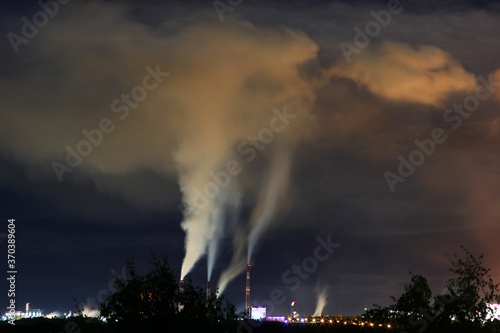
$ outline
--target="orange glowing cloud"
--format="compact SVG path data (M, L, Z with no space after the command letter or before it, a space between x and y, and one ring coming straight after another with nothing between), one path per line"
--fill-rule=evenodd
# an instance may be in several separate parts
M364 51L350 64L339 64L330 70L333 75L351 79L360 85L365 86L370 92L392 100L438 106L442 106L444 99L454 92L472 92L476 85L475 78L473 74L466 71L459 62L454 59L447 53L435 46L421 46L413 48L405 44L388 42L381 44L378 48Z

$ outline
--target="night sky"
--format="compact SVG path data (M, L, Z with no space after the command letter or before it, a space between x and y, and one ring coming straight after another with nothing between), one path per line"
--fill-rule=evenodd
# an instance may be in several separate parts
M16 219L16 309L22 310L26 302L46 313L74 311L73 295L91 311L95 299L107 289L115 268L119 272L132 255L140 272L148 272L150 252L167 256L173 269L204 288L209 270L213 287L225 279L224 295L243 311L246 266L249 249L252 268L252 305L268 306L268 314L288 314L291 300L300 314L314 314L319 294L327 295L323 314L357 315L374 303L389 305L391 295L399 297L411 271L426 276L435 296L443 290L449 266L445 253L458 253L462 244L477 255L485 254L484 262L498 283L500 276L498 249L500 182L500 3L489 1L250 1L212 2L114 1L62 2L43 11L37 1L14 1L1 5L0 90L1 94L0 151L1 252L3 275L7 275L7 219ZM267 302L276 288L284 295L281 304ZM7 284L3 278L1 304L8 306ZM315 250L327 242L333 246Z

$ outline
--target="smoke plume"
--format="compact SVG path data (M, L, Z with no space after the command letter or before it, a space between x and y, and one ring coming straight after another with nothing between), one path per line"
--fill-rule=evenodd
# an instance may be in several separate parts
M229 265L221 274L218 284L219 295L223 295L222 294L230 282L245 270L246 266L245 263L247 246L247 233L245 227L241 227L234 233L233 246L233 253L232 258Z
M214 233L208 248L207 263L208 281L211 281L211 275L213 271L218 254L221 240L224 238L225 232L233 230L238 217L240 205L240 198L237 192L233 190L233 196L226 198L226 206L224 212L215 212L214 216L211 216L211 220L215 225Z
M314 316L321 316L324 308L326 306L327 302L328 293L327 290L327 286L320 290L317 286L316 288L317 296L317 302L313 317Z
M288 181L290 169L290 152L278 144L274 151L267 176L260 183L264 185L258 195L255 208L250 216L249 223L241 228L235 233L233 241L233 255L229 266L222 272L218 286L220 295L224 291L229 283L236 277L246 269L245 263L250 264L251 256L260 238L270 225L275 214L278 201L283 196L288 185Z
M182 228L185 232L185 257L180 271L183 279L201 258L207 254L208 276L213 271L222 238L232 236L227 213L237 211L242 197L260 187L267 188L252 205L257 207L250 220L250 253L271 220L277 199L286 185L288 157L277 152L267 186L256 172L251 172L250 155L244 155L253 148L251 136L259 140L262 129L284 128L273 134L290 146L303 139L312 118L311 112L315 98L314 86L303 72L304 64L316 61L318 46L303 33L282 27L264 28L236 18L229 18L222 24L214 17L202 16L191 20L179 19L152 25L134 17L125 6L114 3L89 2L76 4L65 9L65 14L54 17L41 34L29 42L29 50L12 59L8 77L0 78L0 88L4 91L5 121L0 124L0 151L11 160L26 166L31 177L74 183L93 184L97 190L115 195L146 209L167 211L178 198L156 182L140 182L144 174L154 175L170 186L178 181L184 207ZM275 115L274 108L281 109L285 106L299 117L291 124ZM111 130L103 134L99 126L105 119ZM82 147L87 149L81 156L74 157ZM138 181L122 181L136 176ZM265 153L276 146L273 141ZM228 175L229 169L240 173ZM59 172L53 167L59 162ZM135 93L145 91L141 97Z
M265 230L269 227L275 212L277 202L285 193L288 183L290 167L290 153L284 149L279 149L273 157L271 168L268 178L265 182L267 185L259 196L259 200L250 220L250 225L251 229L248 240L247 263L250 263L251 256L258 241Z
M208 253L208 276L210 280L222 237L227 225L226 211L238 211L239 199L247 190L242 187L239 175L244 166L237 162L242 156L240 148L245 145L250 135L258 133L269 126L271 119L277 115L271 111L275 104L286 105L286 101L296 103L305 109L298 111L303 114L309 111L308 93L299 92L293 82L303 86L296 67L311 55L307 52L297 57L284 66L275 64L261 64L254 58L248 58L250 53L259 59L261 52L250 48L245 51L246 65L229 57L215 58L206 71L213 72L213 79L217 81L217 89L213 91L207 88L214 84L203 78L197 98L186 102L186 118L183 124L185 130L179 139L180 143L175 155L180 187L185 207L184 219L181 225L186 234L185 243L185 256L181 270L181 280L188 274L200 258ZM287 176L287 168L288 158L279 153L269 180L271 184L266 199L270 201L270 205L258 204L257 214L252 219L252 248L272 215L276 198L270 198L279 194L284 182L282 178ZM238 27L253 40L251 44L260 44L261 32L251 31L256 28L246 25ZM215 46L227 31L224 29L216 36L206 36L205 31L199 38L213 38L215 45L208 44L208 54L215 51ZM240 54L242 45L233 40L225 46L225 52ZM283 141L291 141L293 131L278 133ZM258 186L259 182L250 182L243 186ZM277 168L283 168L285 175L279 175ZM278 77L285 73L290 82ZM274 176L278 176L278 184L274 185ZM273 36L278 40L283 36ZM286 51L275 49L276 52ZM268 45L263 45L266 50Z
M46 315L47 318L59 317L63 315L62 314L60 311L54 311Z

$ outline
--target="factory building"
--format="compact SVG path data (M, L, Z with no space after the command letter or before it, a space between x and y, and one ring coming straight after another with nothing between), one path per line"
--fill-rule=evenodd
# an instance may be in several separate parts
M265 320L266 318L266 307L250 307L250 318L254 320Z
M42 313L40 309L34 309L30 307L30 303L26 303L26 311L23 315L24 318L31 318L42 317Z

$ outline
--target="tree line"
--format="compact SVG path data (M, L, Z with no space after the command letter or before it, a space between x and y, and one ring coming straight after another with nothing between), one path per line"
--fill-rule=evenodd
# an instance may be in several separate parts
M233 331L234 321L238 316L235 306L222 296L218 297L217 292L211 294L209 300L201 287L194 286L190 280L185 281L183 290L180 290L176 274L170 267L166 257L159 259L153 254L151 260L152 267L151 271L143 275L137 273L133 258L126 261L126 276L118 278L114 281L116 291L108 295L100 305L100 314L105 320L109 332L152 332L156 331L167 332L193 332L199 330L199 332L216 332Z
M445 281L445 291L439 295L433 296L427 280L424 276L410 272L410 282L405 285L403 294L397 298L391 295L392 304L386 307L374 304L374 308L365 311L363 318L374 322L388 324L399 329L403 332L461 332L500 331L500 321L493 318L493 309L489 304L500 304L499 283L494 282L489 269L483 266L483 255L476 258L469 250L461 246L461 255L447 255L451 266L449 270L454 276Z

